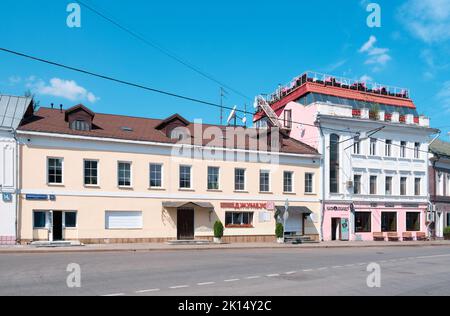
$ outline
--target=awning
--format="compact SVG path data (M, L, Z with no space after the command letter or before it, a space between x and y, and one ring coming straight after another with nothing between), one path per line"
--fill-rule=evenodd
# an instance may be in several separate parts
M309 215L313 213L309 208L301 206L290 206L288 209L288 213L291 214L298 214L303 215L301 214ZM277 213L280 214L284 214L285 208L285 206L276 206Z
M214 207L211 203L207 202L198 202L172 201L166 201L162 203L162 206L165 208L179 208L184 207L188 205L192 204L199 207L209 209L213 209Z

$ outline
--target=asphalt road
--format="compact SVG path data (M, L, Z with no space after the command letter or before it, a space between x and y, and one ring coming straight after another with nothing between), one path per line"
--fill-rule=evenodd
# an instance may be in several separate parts
M226 296L331 295L450 295L450 247L404 247L394 248L313 249L292 249L181 251L98 253L38 254L8 254L0 255L0 296L17 295L109 295L113 296L136 295L164 295L197 296L211 295ZM367 266L372 263L380 264L381 288L371 288L367 286ZM66 271L70 263L78 264L81 269L81 288L69 288L66 281L70 273Z

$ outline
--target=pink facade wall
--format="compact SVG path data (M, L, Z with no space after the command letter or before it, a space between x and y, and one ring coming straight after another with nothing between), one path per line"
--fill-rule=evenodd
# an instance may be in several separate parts
M393 208L371 208L369 205L365 206L356 206L356 212L371 212L371 218L372 220L370 233L354 233L354 219L351 219L350 210L346 211L331 211L327 208L340 207L344 207L343 205L327 204L325 206L325 210L323 228L323 237L326 242L332 240L332 218L347 218L350 222L350 240L356 240L373 241L373 232L381 232L381 212L397 212L397 235L401 238L403 232L407 232L406 225L406 213L411 212L421 212L420 232L427 233L426 212L427 210L426 205L416 209L412 208L407 208L407 209L399 207ZM414 238L416 232L412 232ZM385 237L387 237L387 233L385 233Z
M301 122L312 126L309 126L301 124L293 123L291 132L290 137L303 142L316 149L318 149L320 136L320 132L319 129L313 126L316 119L316 115L318 111L317 105L311 105L306 107L298 103L292 102L287 104L281 116L284 119L284 111L288 110L292 110L292 122Z

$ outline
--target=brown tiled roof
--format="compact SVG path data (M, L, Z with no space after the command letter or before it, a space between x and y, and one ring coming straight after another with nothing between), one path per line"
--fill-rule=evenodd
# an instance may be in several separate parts
M95 113L93 120L92 130L88 131L80 131L71 129L65 119L65 111L41 107L31 118L26 121L19 127L19 131L25 131L73 135L102 138L110 138L123 140L140 141L163 143L176 143L177 141L169 138L161 131L156 128L165 120L134 117ZM283 143L280 151L286 153L310 155L318 155L318 152L313 148L303 143L283 135ZM227 128L226 126L210 125L204 124L203 129L214 126L223 130ZM193 136L194 123L190 123L187 127ZM212 141L209 139L201 141L204 146ZM248 149L248 143L244 146Z

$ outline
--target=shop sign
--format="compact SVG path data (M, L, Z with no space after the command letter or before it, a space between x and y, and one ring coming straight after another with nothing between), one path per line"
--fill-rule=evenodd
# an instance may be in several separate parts
M12 193L8 193L4 192L2 195L2 197L3 201L7 203L12 202Z
M34 194L26 194L25 196L26 200L37 201L48 201L46 200L54 201L56 200L56 196L54 195Z
M221 203L221 208L226 209L233 209L237 210L246 209L274 209L274 206L272 202L253 203L241 202L223 202L225 203Z
M350 206L329 206L325 209L327 209L327 211L336 211L334 212L342 211L346 212L350 211Z

